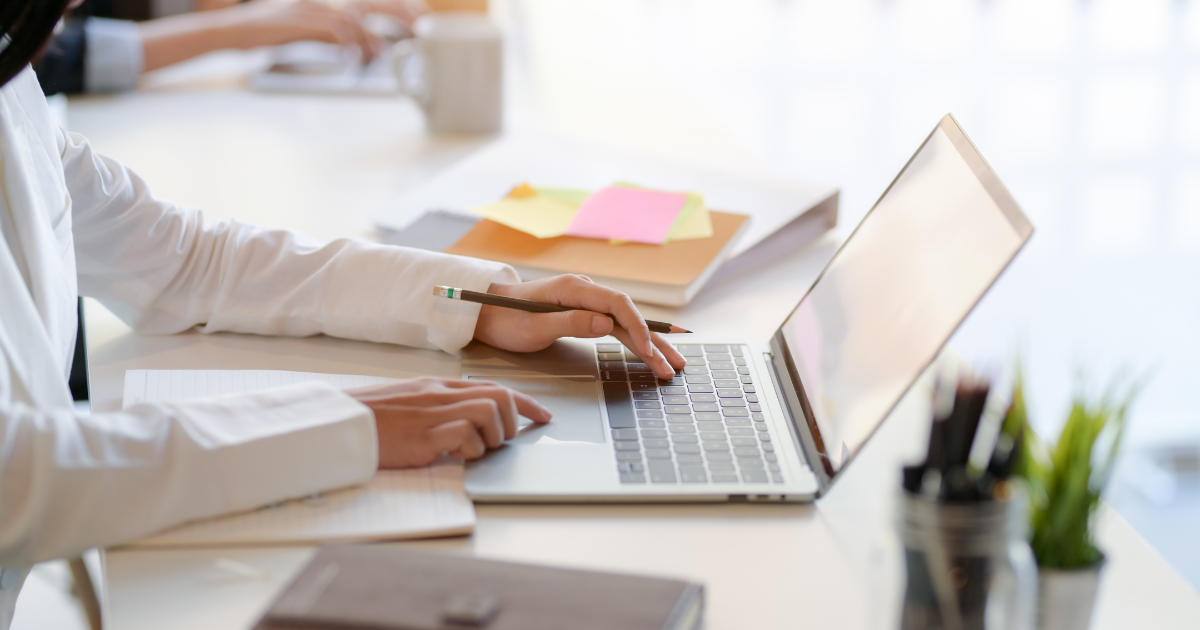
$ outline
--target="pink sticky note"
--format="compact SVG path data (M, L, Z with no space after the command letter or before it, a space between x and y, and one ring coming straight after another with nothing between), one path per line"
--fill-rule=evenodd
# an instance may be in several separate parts
M566 235L590 238L609 239L655 244L663 244L678 214L687 200L687 195L616 186L600 189L591 195L583 202L567 230Z

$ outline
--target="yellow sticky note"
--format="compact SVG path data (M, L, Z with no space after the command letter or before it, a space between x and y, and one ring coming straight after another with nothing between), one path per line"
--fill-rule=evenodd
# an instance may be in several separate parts
M540 186L533 189L539 194L550 197L577 207L581 205L586 198L591 195L591 191L575 189L552 187L544 187Z
M577 207L546 195L538 194L530 197L517 198L509 197L488 205L472 208L472 212L488 219L539 238L550 238L563 235L574 217Z
M704 203L703 197L694 193L687 193L689 199L681 211L668 236L667 241L688 240L710 238L714 235L711 219L711 215Z

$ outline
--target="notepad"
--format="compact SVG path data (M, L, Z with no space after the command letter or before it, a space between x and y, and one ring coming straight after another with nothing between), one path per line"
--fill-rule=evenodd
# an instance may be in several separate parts
M418 469L380 471L365 485L292 500L246 512L193 522L134 542L132 546L210 546L236 544L314 544L337 541L359 541L438 537L471 533L475 522L474 506L463 490L463 469L460 463L449 461ZM176 401L226 394L241 393L318 380L342 388L363 386L392 380L380 377L267 370L130 370L126 372L123 404L125 408L141 402Z
M583 202L566 232L570 236L600 239L614 239L636 243L661 244L666 240L677 217L688 200L687 195L619 186L609 186L595 192Z

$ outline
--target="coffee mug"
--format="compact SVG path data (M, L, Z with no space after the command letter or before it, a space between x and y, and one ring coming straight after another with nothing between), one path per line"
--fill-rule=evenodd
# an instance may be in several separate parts
M418 18L413 25L414 37L397 43L394 66L400 90L418 102L425 114L428 126L434 132L480 133L493 132L501 129L503 110L503 38L500 30L484 13L464 12L431 13Z

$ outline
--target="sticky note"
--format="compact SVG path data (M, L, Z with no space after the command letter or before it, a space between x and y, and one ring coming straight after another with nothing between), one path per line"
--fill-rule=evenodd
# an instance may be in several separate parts
M619 186L611 186L597 191L587 198L579 208L565 234L587 238L614 239L633 242L661 244L665 241L679 213L687 201L687 195Z
M520 197L509 197L488 205L472 208L471 212L496 222L540 238L551 238L563 235L571 224L577 210L576 206L542 194L536 194L532 196Z
M714 234L710 213L704 203L703 197L694 193L686 193L688 199L672 227L668 237L667 241L692 240L696 239L711 238Z

